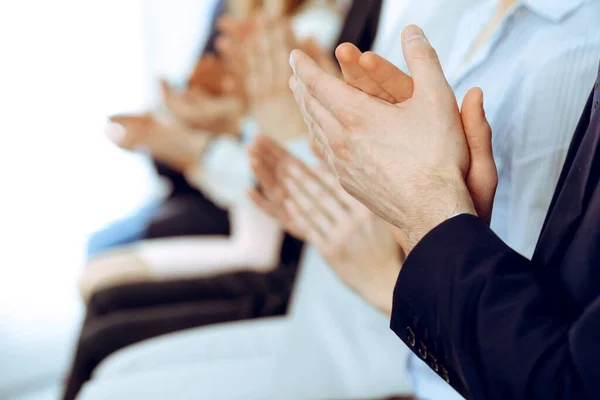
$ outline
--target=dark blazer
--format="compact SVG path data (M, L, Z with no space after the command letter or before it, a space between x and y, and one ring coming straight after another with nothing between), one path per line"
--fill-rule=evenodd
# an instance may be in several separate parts
M532 260L527 260L509 248L479 218L463 215L450 219L433 230L418 244L408 258L399 277L395 290L391 326L400 338L435 371L465 397L476 399L600 399L600 209L600 70L599 76L577 128Z

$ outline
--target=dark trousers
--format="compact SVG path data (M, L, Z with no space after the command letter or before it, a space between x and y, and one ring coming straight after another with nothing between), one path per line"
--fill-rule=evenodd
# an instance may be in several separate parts
M244 271L203 278L139 283L112 287L94 294L89 302L85 321L82 327L70 373L63 399L74 399L85 382L89 380L96 366L109 355L125 347L157 336L210 324L281 315L287 312L303 243L287 235L283 243L281 254L282 265L268 273Z
M74 399L85 382L89 379L95 368L101 361L114 352L125 347L157 336L210 324L255 318L282 315L286 313L296 273L296 266L283 266L269 273L241 272L200 279L128 285L112 288L95 294L90 303L77 345L75 356L68 379L64 399Z
M160 204L146 206L134 214L112 224L106 228L93 234L88 241L88 256L93 256L112 248L136 242L145 239L153 239L166 237L200 235L219 235L228 236L230 232L229 216L227 211L215 205L200 192L190 189L190 190L173 192L169 198Z

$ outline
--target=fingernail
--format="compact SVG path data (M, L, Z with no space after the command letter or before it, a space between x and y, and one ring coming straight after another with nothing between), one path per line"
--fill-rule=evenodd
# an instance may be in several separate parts
M404 41L408 42L416 39L423 40L427 40L422 30L422 29L415 25L410 25L405 28L402 36Z
M296 77L292 76L289 81L289 86L293 93L294 92L295 92L297 85Z
M121 143L124 139L126 135L126 130L121 124L113 122L109 122L105 127L104 131L106 136L115 143Z
M295 74L296 73L295 68L295 63L293 55L293 51L292 53L291 51L289 61L290 66Z

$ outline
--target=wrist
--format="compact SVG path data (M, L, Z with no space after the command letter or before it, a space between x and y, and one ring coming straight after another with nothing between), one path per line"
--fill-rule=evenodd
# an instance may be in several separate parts
M394 290L402 265L400 259L393 259L383 265L377 265L377 271L380 272L377 277L368 288L369 293L363 293L362 296L368 300L376 308L385 314L391 317Z
M408 240L408 245L406 251L408 254L424 236L436 227L453 216L460 214L468 214L477 215L468 189L460 173L456 173L445 176L439 176L432 179L424 180L427 187L422 190L422 194L416 197L420 202L413 208L414 212L410 215L406 225L406 233Z

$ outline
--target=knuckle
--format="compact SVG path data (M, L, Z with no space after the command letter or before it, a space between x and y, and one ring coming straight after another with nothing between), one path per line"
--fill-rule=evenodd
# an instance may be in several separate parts
M428 45L426 46L422 46L414 47L412 50L411 54L411 58L416 59L436 59L438 58L437 54L435 50L432 46Z

